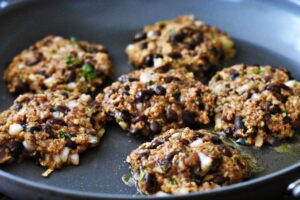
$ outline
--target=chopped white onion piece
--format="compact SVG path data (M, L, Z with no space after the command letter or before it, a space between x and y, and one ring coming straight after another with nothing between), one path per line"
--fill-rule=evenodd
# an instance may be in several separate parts
M145 72L141 74L140 77L140 81L144 83L150 82L152 79L152 75L149 73Z
M212 160L213 162L212 158L211 158L208 156L201 152L199 152L198 155L200 160L201 166L201 170L205 172L207 172L210 168L212 164Z
M66 161L67 161L70 150L70 148L66 147L65 147L62 152L61 155L61 159L64 164Z
M76 83L75 82L71 82L67 84L67 88L70 89L75 89L76 87Z
M67 103L67 107L71 109L72 109L78 106L79 104L77 101L73 100L71 101L70 101Z
M9 134L12 135L16 135L22 131L23 129L22 125L20 124L14 123L16 124L11 124L9 127Z
M76 154L71 154L70 157L71 163L74 165L78 165L79 163L79 156L76 152Z
M199 147L203 144L203 140L200 138L194 141L190 144L190 147L195 148Z

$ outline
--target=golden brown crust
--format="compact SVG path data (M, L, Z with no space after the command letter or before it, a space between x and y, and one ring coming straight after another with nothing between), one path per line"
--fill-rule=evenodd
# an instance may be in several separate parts
M276 140L280 140L288 137L292 137L295 133L295 128L299 126L300 118L300 85L297 81L292 80L288 72L283 69L272 68L271 66L255 66L235 65L224 69L216 74L209 83L209 87L213 93L217 95L217 103L215 119L216 125L216 130L222 130L228 135L238 139L238 142L260 147L265 143L272 143Z
M51 169L61 168L63 164L70 165L79 165L79 154L88 148L97 145L104 132L104 128L106 120L104 113L99 107L92 109L91 102L92 98L88 94L70 93L66 91L45 91L44 94L27 94L21 95L16 99L11 107L0 115L0 151L7 152L6 157L13 153L13 148L7 148L7 139L17 144L21 144L29 155L37 157L41 165ZM12 155L10 157L16 157Z
M194 80L193 74L188 72L184 68L178 69L166 68L166 66L157 68L148 68L132 72L126 75L121 76L118 81L114 83L110 86L104 89L104 94L100 94L96 99L96 104L101 103L106 113L116 120L123 129L135 134L139 134L147 136L165 131L171 128L178 128L186 126L195 127L201 124L208 124L210 121L210 114L212 113L215 101L214 95L211 95L206 87L198 81Z
M163 64L171 62L174 67L183 67L195 73L202 78L210 72L215 70L214 66L231 59L235 55L235 51L232 39L225 33L214 27L206 25L201 21L197 20L192 16L181 16L174 19L158 22L152 25L145 26L143 30L134 36L134 43L127 46L126 50L130 63L139 68L164 65Z
M5 73L4 78L8 85L9 92L15 93L34 92L39 92L45 89L60 89L72 91L76 91L86 93L94 92L98 86L102 84L105 78L111 74L112 68L107 52L102 45L93 44L83 41L77 41L73 39L68 40L58 36L50 35L35 44L22 52L14 58Z
M158 136L150 142L146 142L133 151L127 158L127 161L130 165L139 190L146 194L152 194L169 193L169 194L193 192L207 190L243 181L249 172L249 166L247 161L238 154L238 152L231 147L223 143L219 137L205 130L201 130L195 131L188 128L183 129L172 129Z

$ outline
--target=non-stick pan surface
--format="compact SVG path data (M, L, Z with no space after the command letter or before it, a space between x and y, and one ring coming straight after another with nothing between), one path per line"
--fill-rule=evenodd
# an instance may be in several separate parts
M68 0L54 0L48 1L24 0L0 9L0 74L2 75L5 68L13 56L29 45L49 34L55 34L67 37L73 36L80 39L103 44L107 47L111 55L115 71L113 79L124 73L134 69L127 64L127 59L124 53L124 49L131 40L132 35L145 25L160 20L172 18L184 14L192 14L210 24L215 25L229 33L235 40L238 54L232 63L261 64L268 64L276 66L286 66L293 74L296 79L300 81L300 5L300 1L236 0L219 1L213 0L154 0L150 1L132 0ZM81 165L76 167L67 167L62 170L57 170L48 178L42 178L41 174L44 170L29 159L20 164L2 167L0 171L0 191L10 196L22 199L26 197L41 199L88 197L93 199L124 198L143 198L136 194L136 189L125 185L120 178L125 174L129 174L128 166L124 161L129 152L143 142L143 139L127 136L116 124L110 124L99 146L81 155ZM295 139L291 141L295 144L291 153L277 153L271 148L266 148L261 151L256 150L252 151L258 160L261 170L256 179L250 180L243 183L209 192L199 193L180 197L184 199L191 198L215 199L219 198L238 199L254 198L258 195L268 197L280 196L289 182L300 177L300 152L300 147ZM8 93L4 82L0 80L0 109L4 110L10 106L15 97ZM173 196L168 198L177 198Z

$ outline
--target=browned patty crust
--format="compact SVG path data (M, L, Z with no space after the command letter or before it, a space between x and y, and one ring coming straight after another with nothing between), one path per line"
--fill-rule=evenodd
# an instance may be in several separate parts
M250 167L247 160L240 156L236 150L222 142L220 138L206 130L199 130L195 131L188 128L183 129L171 129L155 138L150 142L146 142L133 151L127 158L127 161L130 165L139 190L146 194L165 194L163 193L173 194L193 192L207 190L243 181L248 175Z
M158 22L152 25L145 26L142 31L136 34L133 39L133 43L127 46L126 51L131 64L138 68L149 67L155 67L163 65L172 61L172 65L176 67L183 67L197 74L197 76L204 77L209 72L215 70L215 65L218 65L223 62L231 59L235 55L235 51L233 41L227 34L212 26L207 25L191 16L181 16L174 19Z
M98 86L102 84L105 78L111 74L112 68L107 52L102 45L93 44L83 41L78 41L73 38L69 39L65 39L59 36L50 35L23 51L13 59L5 73L4 78L8 85L9 92L15 93L34 92L39 92L46 89L59 89L89 93L94 92Z
M13 105L7 110L0 114L0 164L6 163L15 160L19 155L22 150L28 155L37 157L38 161L41 165L50 169L60 168L64 165L79 165L79 154L88 148L97 145L104 132L104 128L106 117L98 105L97 109L92 109L91 103L92 99L90 95L76 93L72 93L65 91L46 91L42 94L27 94L21 95L15 100Z
M161 131L165 131L171 128L176 128L188 126L192 127L196 127L202 124L208 124L215 104L215 98L203 84L198 81L194 80L193 74L188 72L183 68L177 69L162 67L157 68L148 68L135 71L120 77L118 81L109 86L104 89L104 94L99 94L96 99L96 104L101 103L104 110L109 115L120 125L122 129L129 131L131 133L147 136L160 133Z
M209 84L210 89L217 97L217 105L215 109L215 130L222 130L228 135L236 138L239 143L253 145L260 147L267 143L271 144L278 140L293 136L295 133L295 128L300 126L300 84L291 78L289 72L284 69L278 68L273 68L270 66L257 66L235 65L218 72L212 79Z

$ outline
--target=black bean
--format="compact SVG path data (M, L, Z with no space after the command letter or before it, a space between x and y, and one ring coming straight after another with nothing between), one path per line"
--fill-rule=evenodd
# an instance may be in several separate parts
M223 143L221 139L220 138L216 136L212 136L211 139L212 143L215 144L222 144Z
M182 58L182 57L181 53L175 52L171 52L173 53L170 53L167 55L173 59L177 59Z
M222 174L218 174L214 177L213 182L215 182L217 184L222 185L229 179L225 178Z
M173 97L176 99L174 100L180 101L181 93L180 91L176 91L173 95Z
M155 71L157 73L164 73L168 72L171 68L172 67L168 64L166 64L155 68L154 72Z
M131 116L128 110L123 110L125 111L118 111L116 112L116 116L121 118L122 120L126 122L130 122L131 120Z
M271 118L271 114L270 113L266 113L264 116L264 121L266 121L266 122L270 120Z
M185 34L184 34L180 32L175 34L170 35L170 41L175 43L180 42L182 42L185 38Z
M152 133L156 134L160 132L162 128L161 127L159 123L154 121L154 123L153 121L150 125L150 129Z
M279 93L281 92L281 88L277 85L279 84L270 83L272 84L269 84L266 86L266 90L269 90L274 92Z
M35 125L37 126L33 126L30 128L30 132L33 133L42 131L42 126L40 125Z
M41 70L40 72L39 70L39 74L45 77L46 78L50 77L49 76L45 70Z
M271 114L277 114L281 112L281 110L279 106L277 105L270 104L268 108L267 107L267 111Z
M150 152L149 151L145 151L140 153L139 154L139 159L143 158L148 157Z
M64 113L65 115L71 110L69 108L63 105L58 105L54 107L53 110L56 111Z
M147 35L147 34L143 32L138 32L140 33L136 33L134 36L133 41L136 42L146 39Z
M42 127L42 128L45 133L52 134L53 132L52 131L52 127L50 125L46 124L45 123Z
M228 136L233 135L233 131L234 132L232 128L228 127L229 128L224 129L224 131L223 131L227 137Z
M196 49L195 48L198 44L198 42L194 40L190 42L185 44L187 48L187 49L192 50Z
M147 173L145 179L145 188L147 191L148 192L151 194L156 193L158 191L159 187L159 185L158 185L156 177L154 173Z
M143 61L143 63L147 66L153 66L154 64L154 59L152 54L151 54L147 56L146 56Z
M55 118L50 118L52 119L48 119L47 122L49 125L56 125L57 124L58 125L67 126L67 124L64 120Z
M159 54L149 54L149 55L145 57L143 63L147 66L153 66L154 64L154 59L157 58L162 58L163 56Z
M140 128L134 127L130 127L129 132L132 134L137 134L142 133L142 129Z
M286 116L283 118L284 124L291 124L292 120L290 117Z
M240 129L245 130L246 128L245 124L244 126L243 118L238 116L236 118L235 116L234 124L236 129Z
M12 157L17 158L19 156L23 149L23 146L21 142L17 141L13 141L12 143L7 143L7 146L9 149Z
M196 184L198 185L202 185L203 181L203 176L199 175L198 174L193 171L195 170L191 170L191 174L190 172L191 176L191 177L194 181L195 179Z
M222 145L222 151L223 155L228 157L232 157L232 153L228 147L224 145L223 147Z
M22 82L21 84L17 85L16 92L22 94L20 93L24 93L30 90L30 85L26 82Z
M180 152L178 151L174 151L170 153L166 156L166 159L171 162L173 160L174 156L178 154Z
M205 135L202 133L198 131L195 132L196 138L203 138Z
M69 97L69 92L67 91L61 91L61 94L67 98Z
M180 142L184 144L184 145L188 145L190 142L186 139L180 139Z
M15 110L19 111L20 110L21 110L23 106L21 105L23 104L16 104L15 106Z
M195 127L197 124L196 120L195 117L196 119L196 114L194 112L187 111L183 112L183 114L182 119L184 123L186 126Z
M148 89L140 91L136 94L136 100L139 102L143 102L148 100L154 95L154 91L151 89Z
M168 108L166 110L166 118L167 122L173 122L178 120L178 116L176 112L177 111L172 110L174 109Z
M32 66L37 64L43 59L43 55L41 53L37 53L39 54L35 55L33 59L29 60L28 60L24 63L28 66Z
M138 81L138 79L125 76L120 76L118 79L119 82L123 83L127 82L131 82Z
M72 149L76 149L77 148L77 144L73 141L72 142L71 138L67 137L69 138L66 138L66 146Z
M140 44L140 48L143 49L147 49L148 47L148 43L146 42L144 42Z
M138 115L140 116L134 117L131 121L132 123L136 123L142 121L146 121L147 119L147 117L143 115Z
M150 148L153 149L157 148L159 146L165 142L164 140L156 139L151 143L151 144Z
M230 78L231 80L235 80L239 75L239 72L234 69L231 69L230 72Z
M246 140L244 138L240 138L236 140L236 144L237 143L241 145L246 145Z
M202 102L200 102L198 106L199 109L201 110L205 110L205 104Z
M153 89L156 95L161 95L162 96L166 94L166 89L162 86L160 85L158 86Z

